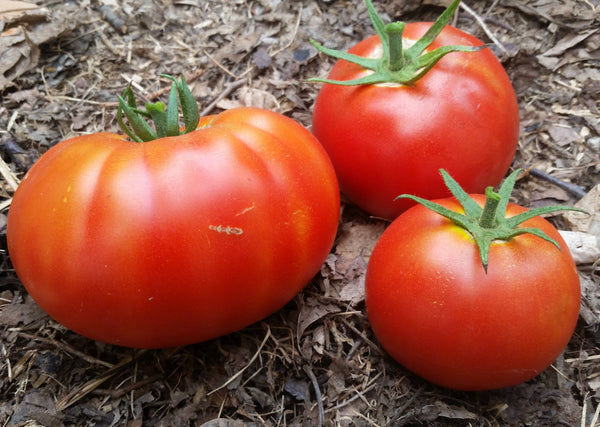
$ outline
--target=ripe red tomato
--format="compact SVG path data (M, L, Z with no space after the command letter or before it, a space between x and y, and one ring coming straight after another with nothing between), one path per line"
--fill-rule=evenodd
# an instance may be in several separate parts
M8 246L14 267L31 296L53 318L78 333L94 339L130 347L153 348L183 345L210 339L240 329L271 314L288 302L317 273L333 244L339 217L339 191L334 170L323 148L307 129L283 115L255 108L240 108L202 119L199 129L188 134L140 143L128 141L116 134L104 133L82 136L63 141L45 153L26 175L14 196L8 219Z
M507 241L495 241L490 247L487 275L472 235L450 220L418 204L409 209L392 223L377 242L369 262L366 277L366 309L374 332L384 349L403 366L424 378L441 386L462 390L484 390L514 385L532 378L548 367L564 349L574 331L580 307L580 288L578 274L568 248L558 232L547 220L536 216L518 226L539 228L560 245L560 250L551 243L531 234L521 234ZM454 198L436 201L453 211L462 212L462 208ZM507 217L512 217L526 209L511 203L507 209ZM483 196L472 196L479 205L483 205Z
M372 215L392 219L415 203L410 200L393 201L399 194L407 193L430 199L447 197L448 193L438 178L438 169L445 168L469 193L482 193L487 186L496 186L505 175L515 154L519 131L519 112L515 94L507 74L490 49L486 48L475 52L454 52L447 55L413 85L387 84L344 86L325 83L317 96L314 108L312 131L327 151L334 165L342 192L352 201ZM482 41L458 29L446 25L427 51L447 45L482 46ZM345 60L338 60L328 78L332 80L350 80L367 76L371 71ZM379 36L375 35L358 43L348 52L359 56L373 58L381 56L382 44ZM403 35L405 43L409 44L421 37L432 23L407 23Z

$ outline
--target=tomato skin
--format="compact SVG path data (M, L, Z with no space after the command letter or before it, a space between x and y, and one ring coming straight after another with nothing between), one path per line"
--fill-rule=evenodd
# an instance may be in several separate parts
M557 230L545 219L538 217L523 222L519 227L537 227L559 243L561 248L530 234L520 235L508 242L492 244L489 255L488 273L484 271L475 243L466 231L440 215L418 204L398 217L385 231L376 245L369 261L366 277L366 301L367 313L374 332L384 349L404 367L433 383L456 390L487 390L515 385L534 377L545 369L559 356L572 336L578 317L580 302L580 286L578 274L569 250ZM463 212L455 198L436 201L457 212ZM510 203L506 215L513 216L526 209ZM484 197L475 197L476 202L483 206Z
M140 143L127 141L117 134L101 133L73 138L55 145L32 167L14 195L8 221L8 246L14 267L31 296L53 318L78 333L97 340L130 347L153 348L177 346L203 341L238 330L275 312L293 298L318 271L333 245L339 218L339 190L334 170L323 148L307 129L283 115L255 108L241 108L203 119L200 129L185 135Z
M444 57L420 80L413 86L386 87L379 85L345 86L324 83L315 102L313 116L313 132L326 149L335 167L342 192L352 201L370 214L391 220L415 203L409 200L393 201L399 194L411 194L428 199L448 197L448 192L439 179L439 168L447 170L468 193L482 193L486 187L497 185L507 172L516 151L519 131L519 110L514 90L503 67L490 50L486 48L476 52L453 52ZM431 49L445 45L481 46L482 42L470 35L447 25L433 43ZM367 71L355 64L339 59L327 78L335 80L351 80L366 75ZM382 44L377 35L359 42L349 52L362 57L372 57ZM417 40L432 24L420 22L406 24L404 39Z

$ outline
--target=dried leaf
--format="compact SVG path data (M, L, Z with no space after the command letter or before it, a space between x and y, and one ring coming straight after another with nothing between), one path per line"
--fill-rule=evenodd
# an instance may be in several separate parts
M338 289L339 293L339 297L341 301L348 302L349 306L355 307L365 299L365 277L364 273L355 278L344 285L344 284Z
M347 223L342 225L340 236L336 242L335 254L345 255L348 258L354 259L361 254L367 261L375 244L386 227L386 223L380 221L370 224L361 224Z
M218 418L207 422L201 425L200 427L245 427L248 425L247 424L241 421L222 418Z
M253 61L256 66L260 69L264 69L268 67L272 64L272 60L270 55L269 55L265 49L261 48L258 48L252 55Z
M277 99L269 92L260 89L244 86L237 91L237 99L222 99L217 103L217 107L224 109L228 109L240 107L255 107L276 110L277 108Z
M7 304L0 306L0 325L16 326L20 324L24 325L28 325L47 317L47 314L28 296L22 304Z
M600 259L600 245L598 237L588 233L577 231L566 231L560 230L559 232L565 241L572 255L574 260L577 265L586 264L592 264Z
M478 418L476 414L464 408L458 406L450 405L440 401L436 401L434 404L425 406L426 407L421 408L422 414L428 421L433 421L440 417L452 419L470 420L474 420Z
M548 132L554 141L560 146L564 146L575 142L581 140L580 136L571 126L566 123L559 123L548 126Z
M341 312L341 308L339 306L332 304L324 304L318 301L316 298L310 297L305 302L302 307L298 316L297 335L299 341L307 328L313 323L329 314Z
M580 315L590 329L597 331L600 326L600 287L591 279L585 275L580 275L580 279L582 290L582 302L580 311Z
M32 68L37 64L40 52L38 46L32 42L26 30L22 26L5 31L0 37L0 50L3 54L0 66L0 91L6 87L16 78Z
M62 417L55 412L53 398L48 391L42 390L35 391L25 394L24 400L20 402L8 423L10 425L29 425L33 421L35 425L42 425L46 427L58 427L63 426Z
M4 0L0 0L0 20L2 20L9 23L23 18L23 17L27 16L27 12L30 12L34 10L38 10L41 8L39 6L28 2L22 1Z
M2 60L0 64L0 90L4 89L16 78L35 67L38 63L40 52L39 46L66 33L77 25L77 15L74 11L73 6L61 5L50 14L47 9L38 7L21 13L12 24L12 27L4 31L0 36L0 52L2 52Z
M310 386L306 381L293 378L289 378L284 385L284 391L290 394L300 401L309 402L310 400Z
M574 205L587 213L567 211L562 214L566 221L569 225L571 230L584 232L592 235L599 239L600 239L600 183L591 190L580 200Z
M549 49L542 54L542 55L547 57L552 56L558 56L562 55L569 49L575 46L586 39L590 36L599 30L595 28L577 34L573 33L570 33L560 40Z

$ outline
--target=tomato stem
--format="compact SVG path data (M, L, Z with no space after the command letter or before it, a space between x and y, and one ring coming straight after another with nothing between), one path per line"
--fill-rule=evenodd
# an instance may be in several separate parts
M353 85L387 83L397 83L405 85L413 85L420 79L446 55L453 52L475 52L486 46L465 46L447 45L428 51L427 50L448 23L459 6L460 0L454 0L432 25L427 32L408 49L403 48L402 44L405 22L396 22L385 25L375 10L371 0L365 0L369 16L375 30L380 39L382 48L382 58L366 58L345 52L327 48L311 39L311 43L321 52L333 57L353 63L372 72L360 78L346 81L339 81L327 79L313 78L308 80L347 86Z
M172 80L168 103L166 106L160 102L145 104L145 110L137 110L135 96L129 84L124 92L123 96L119 96L119 106L117 112L117 121L122 130L135 142L144 142L169 136L176 136L196 130L199 122L199 112L197 103L183 76L180 82L170 75L162 74L160 75ZM182 110L184 125L184 131L180 131L179 120L178 97ZM123 113L129 122L129 127L123 122ZM154 125L154 130L146 120L147 118L151 119Z
M401 22L386 24L385 29L389 39L389 68L392 72L401 70L405 65L405 61L402 36L405 28L405 23Z
M554 245L560 250L559 244L538 228L517 227L522 223L536 216L562 210L586 212L577 208L559 205L546 206L528 210L510 218L506 218L506 209L520 169L516 170L505 179L497 193L489 186L485 192L486 198L483 208L469 195L459 185L445 170L439 169L447 187L463 208L464 213L460 213L447 208L439 204L413 195L403 194L396 198L409 198L452 221L469 232L478 248L483 267L486 273L488 268L488 257L490 246L496 241L508 241L522 234L532 234Z
M487 229L491 229L497 226L497 212L500 202L501 198L499 194L493 191L493 187L487 187L485 191L486 200L479 219L479 225L483 228Z

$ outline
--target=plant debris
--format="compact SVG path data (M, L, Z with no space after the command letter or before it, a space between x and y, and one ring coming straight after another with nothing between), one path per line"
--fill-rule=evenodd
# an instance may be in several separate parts
M28 295L12 269L6 247L6 218L17 183L37 158L51 146L71 136L100 131L118 132L116 97L130 84L138 97L153 102L166 99L170 85L159 74L184 75L204 115L243 105L265 107L287 115L310 128L312 104L321 85L307 82L309 77L326 77L334 61L318 54L310 39L344 51L372 32L363 0L273 0L175 1L107 0L51 3L35 0L9 19L2 7L14 2L0 1L0 97L0 421L2 425L152 426L195 425L208 427L337 425L342 426L427 425L431 426L600 425L600 262L597 252L599 232L600 122L600 4L598 0L466 1L452 24L484 40L502 61L515 87L521 111L521 137L513 168L524 168L512 197L527 208L553 204L579 205L588 215L570 212L548 217L559 229L576 233L591 246L578 264L582 287L581 318L571 342L553 366L529 382L507 389L473 393L444 390L412 375L383 352L370 329L364 308L364 274L373 245L388 223L370 217L345 201L336 245L318 275L283 310L243 330L211 341L179 348L140 351L92 341L71 332L49 318ZM444 0L374 2L385 21L433 20L448 2Z

